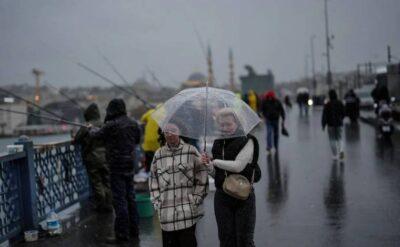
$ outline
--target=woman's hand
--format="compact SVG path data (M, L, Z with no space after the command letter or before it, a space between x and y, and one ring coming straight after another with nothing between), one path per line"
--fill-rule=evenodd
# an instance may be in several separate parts
M205 165L210 165L211 159L206 153L202 153L201 156L201 162Z

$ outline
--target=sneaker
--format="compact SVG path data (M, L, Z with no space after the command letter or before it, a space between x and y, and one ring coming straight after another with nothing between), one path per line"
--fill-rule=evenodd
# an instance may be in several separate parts
M124 244L129 242L129 238L127 237L107 237L105 241L106 244L117 245Z

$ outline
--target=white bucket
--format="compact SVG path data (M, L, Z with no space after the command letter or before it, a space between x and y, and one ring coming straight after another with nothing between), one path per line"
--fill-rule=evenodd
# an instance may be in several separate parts
M24 238L26 242L33 242L38 240L38 230L29 230L24 232Z

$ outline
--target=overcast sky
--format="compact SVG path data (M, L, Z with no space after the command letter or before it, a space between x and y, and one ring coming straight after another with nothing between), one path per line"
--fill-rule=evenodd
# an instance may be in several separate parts
M203 52L194 30L195 25L205 45L209 44L212 48L215 76L218 83L226 83L228 79L228 50L231 46L234 52L236 75L245 74L243 65L248 64L252 65L258 73L265 73L268 68L273 71L278 81L292 80L301 77L306 73L305 58L310 52L310 37L315 34L316 71L326 71L326 62L323 56L324 48L324 31L323 0L193 0L189 1L169 0L73 0L65 1L43 0L0 0L0 85L16 83L35 83L30 69L36 67L46 71L44 79L58 86L98 85L103 86L108 85L75 65L79 61L118 81L118 79L104 62L99 51L108 57L128 80L132 81L147 74L146 67L151 68L165 85L177 85L195 71L206 73L206 64ZM332 56L332 70L339 71L354 69L357 63L368 61L386 61L386 46L391 44L393 54L400 58L400 0L329 0L329 14L331 31L334 36Z

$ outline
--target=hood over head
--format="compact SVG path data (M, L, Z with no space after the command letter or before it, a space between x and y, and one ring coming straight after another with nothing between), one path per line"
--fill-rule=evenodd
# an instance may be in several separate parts
M96 103L93 103L89 105L84 112L84 115L85 121L93 121L100 120L100 112L98 107Z
M338 98L337 94L335 90L331 89L328 94L329 94L329 98L331 101L335 100L339 99Z
M270 90L271 91L267 91L264 96L266 100L271 100L276 99L276 95L274 91Z
M108 105L106 111L106 116L104 121L106 122L114 119L121 116L126 115L127 115L125 103L122 99L112 99Z

